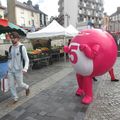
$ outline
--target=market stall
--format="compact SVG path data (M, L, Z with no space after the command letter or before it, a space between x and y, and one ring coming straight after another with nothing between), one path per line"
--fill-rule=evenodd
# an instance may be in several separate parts
M51 39L52 41L58 39L63 39L63 43L64 41L63 45L65 45L67 43L66 38L70 38L73 36L67 32L65 28L60 25L57 21L53 20L52 23L51 23L46 27L41 30L40 30L36 32L32 32L27 34L27 38L31 40L32 41L36 40L37 38L38 40L43 39L45 41L49 41ZM60 51L60 49L58 50L54 48L51 47L50 52L50 59L52 63L53 59L54 59L58 58L59 60L60 54L61 49ZM61 47L63 47L62 45Z
M16 31L22 36L26 36L27 31L14 24L10 22L6 19L0 19L0 34L4 33L8 33L11 32Z

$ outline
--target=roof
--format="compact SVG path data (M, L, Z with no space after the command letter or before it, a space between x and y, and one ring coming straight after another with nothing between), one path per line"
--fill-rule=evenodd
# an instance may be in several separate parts
M120 14L120 10L118 10L111 15L109 16L112 17L116 15Z
M17 6L24 9L29 10L33 12L45 14L47 17L47 14L46 14L40 10L37 10L33 7L35 6L29 5L28 4L24 2L25 3L22 3L18 1L16 1L16 6Z
M109 16L111 17L117 15L117 12L116 12L111 15Z
M5 7L1 5L0 4L0 9L6 10L5 9L7 8Z
M16 1L16 6L26 9L31 11L39 13L37 12L39 11L33 8L35 7L25 4L26 3L22 3L18 1Z

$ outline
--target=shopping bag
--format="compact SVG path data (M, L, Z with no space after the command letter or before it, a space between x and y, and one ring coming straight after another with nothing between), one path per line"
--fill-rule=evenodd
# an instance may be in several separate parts
M9 91L10 86L9 85L9 81L7 77L3 78L1 80L1 90L2 92L6 92Z

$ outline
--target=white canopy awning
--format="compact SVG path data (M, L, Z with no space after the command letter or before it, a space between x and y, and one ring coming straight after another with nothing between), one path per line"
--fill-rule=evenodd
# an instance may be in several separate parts
M72 36L76 36L79 32L76 28L71 25L70 25L66 28L66 32L72 35Z
M56 20L53 20L52 23L51 23L46 27L36 32L30 32L27 34L27 38L30 39L45 38L60 38L67 37L71 37L72 35L67 32L65 28L60 25Z

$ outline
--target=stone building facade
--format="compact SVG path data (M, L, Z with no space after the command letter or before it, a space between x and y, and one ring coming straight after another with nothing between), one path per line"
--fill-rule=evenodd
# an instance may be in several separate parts
M62 24L66 27L70 24L71 24L79 30L84 28L89 25L93 26L98 28L101 27L102 23L103 13L104 9L103 8L103 1L101 0L74 0L76 1L70 0L59 0L58 4L59 6L59 10L58 8L59 14L59 18L63 19L62 22Z

